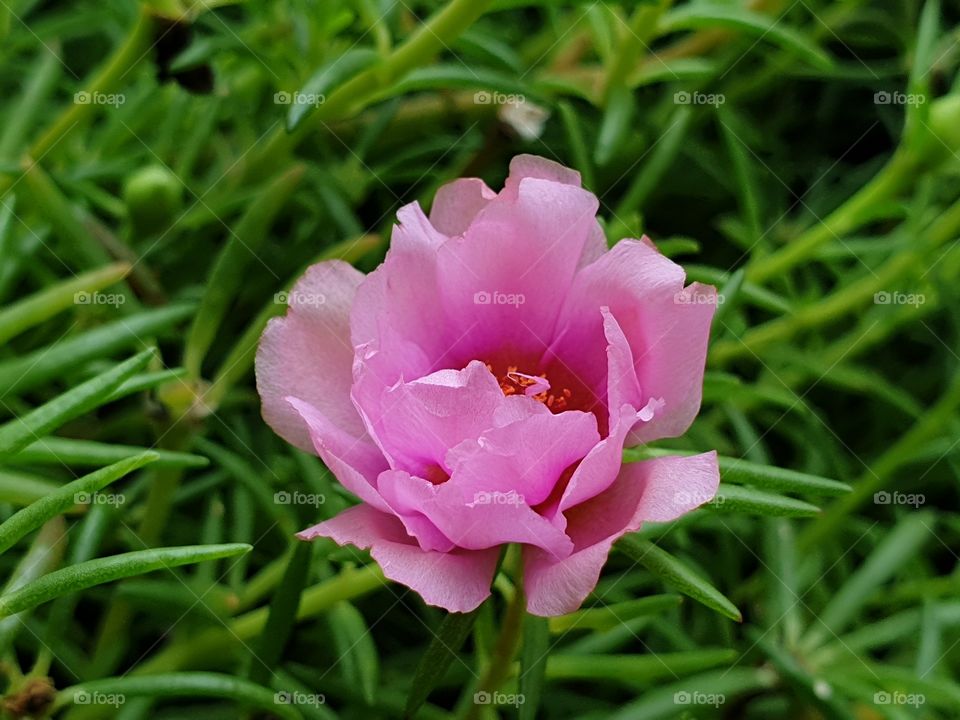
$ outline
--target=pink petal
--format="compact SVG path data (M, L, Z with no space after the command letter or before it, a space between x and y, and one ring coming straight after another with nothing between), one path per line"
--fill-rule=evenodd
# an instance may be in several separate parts
M452 612L469 612L479 606L490 594L490 587L499 557L499 548L481 551L459 550L447 553L424 551L410 539L399 520L394 517L363 505L342 512L334 518L297 534L302 540L310 540L320 536L331 538L340 545L349 544L365 549L369 548L372 556L387 577L416 591L427 604L438 606Z
M708 501L715 495L720 480L715 451L691 457L666 457L625 465L615 483L604 493L567 511L567 533L574 541L576 550L568 557L558 562L538 548L530 547L524 549L525 571L524 577L529 612L546 617L575 611L595 586L612 544L626 533L636 531L645 521L662 522L672 520Z
M451 236L463 234L476 216L497 194L478 178L461 178L440 187L436 193L429 217L431 224L441 233Z
M393 228L390 247L383 264L367 276L358 290L351 319L351 334L353 345L384 353L393 362L389 367L389 375L381 379L389 386L404 373L410 378L430 371L425 367L411 367L408 363L418 355L403 344L410 344L421 350L425 357L442 354L448 346L447 329L451 324L442 304L437 282L437 250L448 238L433 227L416 202L400 208L397 214L399 224Z
M699 409L710 324L715 308L714 289L694 283L684 290L684 270L643 241L623 240L598 260L579 272L567 297L558 326L558 336L550 352L561 360L590 387L599 383L597 367L604 367L597 359L597 349L610 343L606 333L612 329L597 310L607 306L629 344L636 376L631 378L627 361L621 358L613 389L619 398L634 396L638 387L644 405L652 398L664 399L663 405L650 422L638 425L627 444L680 435L690 426ZM608 398L608 403L612 408L619 399Z
M455 331L454 325L446 315L438 290L436 260L437 248L447 239L432 226L415 202L398 210L399 224L393 231L391 247L383 264L366 277L358 289L351 317L351 340L357 349L353 375L352 399L368 427L377 425L385 413L382 395L398 381L420 377L432 372L436 357L446 352L451 343L446 333Z
M569 557L557 562L541 549L533 547L525 547L523 551L525 590L527 594L527 610L530 614L546 617L561 615L576 611L597 584L601 570L606 561L614 539L573 552Z
M419 501L412 504L420 509L444 535L460 547L478 549L514 542L539 546L555 557L563 557L571 552L572 546L563 529L535 510L535 506L547 498L567 468L582 458L599 440L594 416L586 413L571 411L557 415L537 413L513 424L488 430L477 440L466 440L448 453L447 465L452 468L450 480L435 488L411 486L420 493Z
M617 409L609 420L611 426L607 437L590 451L574 472L557 505L548 511L560 527L565 527L565 519L562 512L599 494L608 488L616 479L622 465L622 454L628 435L638 422L648 422L655 416L660 404L659 397L644 403L636 375L631 349L615 317L605 307L601 309L604 333L607 343L607 389L609 407Z
M497 494L489 492L474 492L452 485L453 480L437 487L399 471L392 471L381 476L381 490L389 498L411 535L415 536L424 548L444 548L444 538L457 547L472 550L494 548L510 542L535 544L556 557L567 556L574 547L565 534L531 509L516 492ZM407 520L416 513L420 513L437 530L436 534L417 519L413 525Z
M554 558L568 557L574 546L564 532L531 508L520 493L513 491L472 491L456 485L442 485L434 499L424 502L423 511L436 527L458 547L477 550L496 547L513 542L539 547Z
M424 506L436 497L437 487L428 481L400 470L387 470L380 474L377 483L378 491L393 512L403 524L409 535L417 540L422 549L448 552L454 549L454 543L442 533L422 511Z
M502 195L516 197L520 182L523 178L535 178L570 185L574 187L581 187L581 176L578 172L559 163L539 156L526 154L513 157L509 167L509 173ZM594 221L578 263L578 268L592 263L608 250L606 237L599 223Z
M600 311L603 319L603 331L607 346L607 396L609 409L614 412L627 403L637 409L645 405L644 398L637 374L636 366L630 345L620 325L608 307L602 307Z
M484 430L494 425L494 414L506 399L496 380L483 363L474 360L463 370L441 370L407 383L399 382L384 393L382 399L383 412L379 420L372 423L373 432L395 466L421 475L436 467L444 468L447 451L464 440L478 438Z
M308 430L314 449L344 487L361 499L384 511L390 510L375 488L374 483L378 474L387 468L386 460L377 448L367 439L358 440L341 429L314 406L298 398L288 397L287 401L292 409L297 413Z
M645 398L658 398L664 402L651 422L638 424L628 440L629 445L651 442L664 437L677 437L686 432L699 412L702 397L703 379L711 324L716 308L716 288L698 283L693 283L671 298L661 297L650 308L651 315L644 323L649 344L642 354L634 350L640 383L645 392ZM624 328L633 345L640 322Z
M492 355L507 348L519 359L539 356L551 340L559 309L577 268L577 263L594 225L598 203L593 195L576 187L533 178L520 180L516 200L505 198L503 193L480 213L463 236L452 238L440 248L438 255L439 280L445 313L454 318L461 333L441 362L443 366L458 366L472 359L490 360Z
M311 266L289 293L290 306L285 317L272 319L263 333L256 355L256 379L264 420L284 439L307 452L315 452L306 426L300 416L284 399L289 396L297 397L315 407L343 432L357 439L365 437L364 427L350 399L352 376L353 348L350 341L349 317L357 288L364 276L350 265L341 261L328 261Z
M584 458L601 441L593 414L576 411L567 411L559 414L538 413L506 426L488 429L478 440L469 440L452 449L448 454L447 463L451 468L451 478L441 491L456 487L471 495L477 492L508 492L512 490L523 495L528 505L535 506L547 499L559 478L568 467Z
M509 174L502 194L509 197L516 197L521 179L534 178L570 185L574 187L581 187L581 178L579 173L556 162L535 155L518 155L513 158L510 164ZM577 267L585 266L596 260L608 249L605 235L599 223L594 222L583 248Z
M578 268L584 267L596 261L604 254L608 251L607 237L599 223L595 223L591 231L585 244L578 263Z
M632 406L624 405L615 420L610 434L594 447L578 466L570 479L556 508L559 514L550 513L560 527L565 528L567 523L563 512L601 493L614 483L621 469L625 441L636 420L636 412Z
M506 181L503 193L509 196L516 197L521 181L527 178L534 178L572 186L577 188L581 187L581 178L578 172L554 161L538 156L527 154L522 154L514 157L510 162L508 177Z

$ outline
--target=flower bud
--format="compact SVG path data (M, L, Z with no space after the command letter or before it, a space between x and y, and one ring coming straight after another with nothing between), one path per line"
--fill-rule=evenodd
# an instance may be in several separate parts
M162 165L151 165L137 171L127 178L123 188L123 196L134 231L137 235L150 235L163 230L173 222L182 208L182 183L172 172Z

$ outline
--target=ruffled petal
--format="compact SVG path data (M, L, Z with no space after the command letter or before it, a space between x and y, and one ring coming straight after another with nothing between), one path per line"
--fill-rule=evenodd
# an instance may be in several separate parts
M513 157L509 165L509 171L502 194L512 197L516 197L522 180L529 178L537 179L572 186L577 188L581 187L581 178L578 172L554 161L539 156L528 154L522 154Z
M436 496L437 486L427 480L411 475L403 470L389 470L380 474L377 483L378 491L393 512L403 524L409 535L416 539L422 549L448 552L454 549L454 543L439 530L436 526L423 512L425 504L433 500Z
M508 351L518 358L540 356L552 338L559 309L572 281L581 254L594 226L598 202L592 194L574 186L528 177L520 181L515 199L506 198L503 192L481 211L462 237L454 237L440 247L438 255L439 280L443 308L449 317L455 318L460 335L451 340L449 350L441 357L440 366L462 366L472 359L490 360L497 352Z
M478 178L462 178L441 186L436 193L429 217L431 224L441 233L450 236L462 235L476 216L497 194Z
M382 379L389 385L403 374L410 378L428 372L426 368L408 365L410 361L416 359L416 354L404 351L403 344L410 344L422 349L426 357L443 351L447 339L444 334L449 324L441 304L437 280L436 251L448 238L433 227L416 202L398 209L397 217L399 222L393 229L390 248L383 263L365 278L358 290L351 319L351 335L354 347L365 347L383 352L392 361L389 375Z
M509 197L516 197L521 179L534 178L573 186L578 188L582 186L580 173L556 162L539 156L524 154L513 157L509 167L509 174L502 194ZM577 266L582 267L595 261L608 249L605 235L599 223L595 221L584 244Z
M598 358L598 348L609 347L610 323L599 310L607 307L628 343L636 378L631 377L625 354L615 378L614 392L629 398L639 390L638 410L654 399L658 400L652 421L637 425L627 444L677 436L686 431L699 410L710 325L715 310L716 296L713 288L695 283L685 289L683 269L663 256L647 241L624 240L595 262L579 272L566 299L558 325L557 337L549 353L559 359L589 387L603 383L599 368L608 369ZM615 408L620 399L608 397L608 406Z
M437 487L416 478L403 478L397 473L392 473L388 481L396 486L383 492L403 496L411 510L416 509L446 538L459 548L478 550L493 548L512 542L537 545L554 557L564 557L572 551L573 545L563 532L533 510L517 492L473 491L466 487L456 485L453 480ZM435 542L435 538L423 536L423 528L418 527L413 529L420 542Z
M462 370L440 370L411 382L399 382L384 393L382 401L383 412L378 420L372 422L372 431L393 462L393 466L421 476L437 468L450 472L445 463L447 451L464 440L477 438L487 429L493 427L495 413L506 399L495 378L482 363L475 361Z
M417 487L421 497L413 505L426 515L443 534L460 547L476 549L514 542L539 546L555 557L563 557L572 550L572 545L560 526L534 508L549 496L568 467L582 459L599 440L595 418L590 414L571 411L557 415L537 413L512 424L488 430L479 439L464 441L448 453L447 465L452 468L450 479L436 488Z
M490 594L490 589L499 556L499 548L479 551L458 550L451 552L424 551L407 534L401 522L394 516L380 512L368 506L361 505L345 511L333 518L297 534L300 539L309 540L319 537L328 537L341 545L350 544L363 549L368 549L387 577L412 589L420 595L427 604L438 606L450 612L469 612L478 607Z
M288 396L287 401L292 409L299 415L308 431L314 449L344 487L361 499L382 510L389 509L377 491L374 484L379 473L387 468L387 462L376 446L367 439L359 440L346 433L316 408L305 401Z
M690 457L665 457L625 465L613 485L605 492L567 511L567 533L575 543L574 553L559 562L537 547L524 548L524 579L529 612L537 615L550 616L574 612L594 588L613 543L625 534L638 530L644 521L665 522L676 518L713 498L719 483L719 471L715 452Z
M285 317L271 319L259 343L255 362L257 388L262 401L262 411L265 421L284 439L303 450L314 453L314 446L306 426L300 416L284 399L292 395L313 406L344 433L359 440L365 436L364 426L350 399L352 376L353 348L350 339L350 314L357 288L365 276L348 264L340 261L328 261L311 266L288 294L289 308Z

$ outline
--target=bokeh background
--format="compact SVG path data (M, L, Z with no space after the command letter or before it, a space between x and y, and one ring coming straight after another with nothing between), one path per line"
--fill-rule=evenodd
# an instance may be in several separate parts
M284 0L266 3L0 0L0 519L0 616L0 715L9 718L511 718L960 718L960 415L960 174L960 9L955 2L776 0L616 3L585 0ZM647 527L618 546L584 612L548 621L502 615L512 584L498 579L493 600L468 619L449 617L384 578L364 553L326 543L297 544L292 533L353 503L318 460L288 447L263 424L252 379L254 345L268 317L284 312L287 288L309 263L339 257L369 271L383 259L397 207L416 200L428 208L437 186L461 175L479 176L498 188L517 153L538 154L576 168L599 199L608 241L646 234L694 278L720 289L701 415L686 437L658 448L719 452L724 458L721 498L674 524ZM505 638L519 640L514 662L503 663ZM629 450L628 461L659 449Z

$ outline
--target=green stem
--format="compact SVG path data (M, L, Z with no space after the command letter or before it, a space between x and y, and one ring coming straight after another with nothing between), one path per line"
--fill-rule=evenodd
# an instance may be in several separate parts
M114 596L104 616L91 663L94 677L106 676L115 670L127 645L128 628L133 616L133 609L129 602ZM147 547L153 547L158 544L169 517L174 496L182 478L183 468L158 468L150 486L145 504L143 518L136 532L137 540ZM162 438L159 445L162 449L178 451L189 447L193 430L185 424L190 420L178 419Z
M477 693L495 693L507 680L513 672L513 660L518 648L525 616L526 599L522 583L522 563L518 554L514 572L515 584L515 592L504 613L501 629L485 670L480 679L476 689ZM463 716L464 720L477 720L484 705L473 702L466 706Z
M0 139L0 158L13 160L18 156L27 135L36 122L37 116L44 105L45 100L53 89L62 71L59 42L48 48L48 52L42 53L41 58L36 66L31 68L29 79L20 97L6 118Z
M266 625L269 612L268 607L260 607L235 618L225 627L212 628L197 635L185 636L133 670L132 675L151 674L189 668L222 659L225 654L258 636ZM356 598L384 586L386 581L378 566L372 564L357 568L345 569L336 577L307 589L302 593L296 616L298 622L318 616L339 602Z
M124 42L84 90L91 95L98 93L109 93L148 53L152 39L153 21L149 8L149 3L143 3L135 24L128 34ZM39 138L30 148L29 155L34 158L39 159L61 140L72 128L90 115L98 107L92 103L82 104L73 102Z
M611 94L616 88L626 86L628 77L635 68L639 57L647 48L648 42L656 34L657 24L661 16L672 4L672 0L660 0L657 4L651 5L641 4L634 13L624 33L614 60L611 64L604 90L605 102L608 102Z
M801 538L800 545L801 552L813 549L844 525L846 518L855 511L885 485L894 472L910 461L916 450L929 440L943 433L949 427L954 414L960 404L960 371L959 369L939 401L932 407L903 435L853 484L854 491L835 502Z
M480 17L487 11L493 0L454 0L433 16L382 62L358 74L333 91L322 105L291 134L280 127L265 144L263 149L250 165L248 177L262 177L276 162L282 162L301 141L325 122L355 115L365 108L379 92L411 70L425 63L452 43Z
M712 362L722 364L733 358L756 352L773 343L782 341L805 329L822 326L846 315L872 300L877 291L892 290L892 284L907 275L926 257L929 251L953 239L960 230L960 201L957 201L939 216L924 234L924 244L913 250L905 251L888 259L878 270L838 290L819 302L802 307L793 314L766 323L746 332L741 339L718 342L711 350L710 357Z
M824 243L847 234L871 219L879 206L896 196L898 192L914 181L918 163L915 157L900 149L875 177L834 212L782 249L751 264L747 271L747 279L756 282L763 282L773 277L782 275L800 263L811 258L819 247Z
M60 243L58 249L71 265L85 270L104 265L113 260L81 220L75 207L48 174L33 160L25 159L23 163L23 194L36 212L49 221Z

